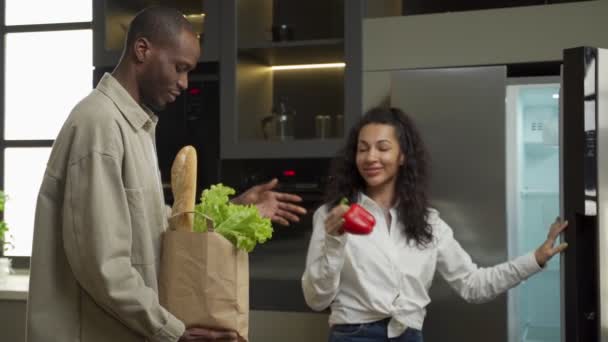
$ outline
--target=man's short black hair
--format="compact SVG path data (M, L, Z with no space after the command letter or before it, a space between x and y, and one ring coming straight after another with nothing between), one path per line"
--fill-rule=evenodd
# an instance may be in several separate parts
M175 9L161 6L152 6L139 11L130 23L127 35L125 49L131 48L136 39L143 37L149 40L151 43L162 46L172 46L179 34L184 29L194 33L194 30L191 24L184 16L181 12Z

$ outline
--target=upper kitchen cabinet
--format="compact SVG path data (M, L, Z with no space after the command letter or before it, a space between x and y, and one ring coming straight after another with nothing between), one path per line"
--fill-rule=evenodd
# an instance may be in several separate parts
M118 63L129 23L137 12L149 6L162 5L179 9L193 25L200 37L202 52L200 62L219 61L219 55L220 0L134 0L128 1L116 0L93 1L94 62L95 67L113 66Z
M446 13L483 10L505 8L559 4L586 1L594 1L592 0L520 0L516 1L508 0L481 1L475 0L445 1L446 0L368 0L366 7L366 18L373 18L395 16L403 16L429 14Z
M221 6L222 17L221 40L221 134L221 155L223 159L255 158L332 157L344 142L344 134L361 114L362 36L363 0L223 0Z

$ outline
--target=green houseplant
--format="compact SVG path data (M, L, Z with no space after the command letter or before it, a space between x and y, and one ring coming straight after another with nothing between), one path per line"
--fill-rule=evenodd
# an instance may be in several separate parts
M13 247L12 243L8 239L8 226L4 220L0 220L0 247L4 253L12 247ZM6 257L2 257L3 253L1 254L0 255L0 283L3 283L7 278L10 273L11 264L11 260ZM0 212L4 212L4 207L6 196L4 192L0 190Z
M8 239L8 226L4 220L0 220L0 247L3 251L7 251L12 245ZM3 212L6 199L6 196L4 192L0 190L0 212Z

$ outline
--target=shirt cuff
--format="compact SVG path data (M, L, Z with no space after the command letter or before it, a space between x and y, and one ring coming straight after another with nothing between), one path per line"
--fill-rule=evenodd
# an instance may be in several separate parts
M347 233L337 236L326 234L324 250L326 256L328 260L329 265L334 269L341 269L345 258L345 248L347 240Z
M522 273L522 278L525 279L541 271L544 268L541 268L536 260L535 253L531 252L515 259L512 263L516 264Z
M183 335L185 331L185 327L184 323L179 320L174 316L172 314L168 314L168 319L165 325L153 336L150 339L151 342L177 342Z

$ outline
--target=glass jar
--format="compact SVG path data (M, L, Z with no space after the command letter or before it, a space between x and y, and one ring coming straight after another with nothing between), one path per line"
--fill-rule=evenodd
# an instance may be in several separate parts
M331 125L331 117L328 115L316 115L315 118L315 132L316 138L321 139L325 139L330 137Z

